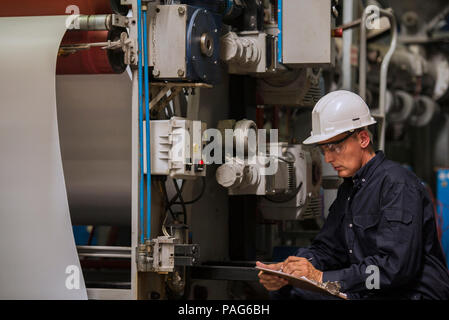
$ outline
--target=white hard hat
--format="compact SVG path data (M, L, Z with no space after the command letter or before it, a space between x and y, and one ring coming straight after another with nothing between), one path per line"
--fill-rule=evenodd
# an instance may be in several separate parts
M327 140L344 132L371 125L377 123L371 115L368 107L364 100L358 95L352 92L344 90L338 90L327 94L320 99L316 104L312 112L312 129L311 136L304 141L303 144L315 144Z

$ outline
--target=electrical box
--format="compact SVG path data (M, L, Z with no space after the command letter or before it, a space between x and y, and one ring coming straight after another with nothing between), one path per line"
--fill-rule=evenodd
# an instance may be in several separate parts
M292 67L317 66L326 66L333 65L333 56L331 30L331 0L283 0L279 2L279 19L280 39L281 63Z
M199 121L188 120L183 118L175 117L168 120L151 120L150 125L151 153L151 175L166 175L178 179L193 179L197 177L206 175L206 164L202 157L203 144L207 141L203 141L203 134L206 129L206 123ZM147 173L146 162L146 148L144 148L144 173ZM144 143L146 143L146 136L144 131Z

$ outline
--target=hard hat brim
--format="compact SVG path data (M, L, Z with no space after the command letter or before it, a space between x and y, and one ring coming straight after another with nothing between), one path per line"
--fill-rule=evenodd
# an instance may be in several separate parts
M349 130L343 130L345 131L337 132L333 132L332 134L324 135L315 135L308 137L305 141L304 139L303 144L307 145L316 144L325 141L334 137L338 135L347 131Z
M372 117L370 122L360 127L346 129L333 132L326 135L312 135L305 140L304 139L303 144L307 145L316 144L325 141L334 137L342 133L352 130L354 130L366 127L376 123L376 121Z

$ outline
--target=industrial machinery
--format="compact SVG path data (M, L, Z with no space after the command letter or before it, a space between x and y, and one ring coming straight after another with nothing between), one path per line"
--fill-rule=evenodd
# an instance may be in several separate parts
M256 260L269 261L281 260L300 246L308 245L326 217L341 180L316 149L300 144L311 131L310 113L316 102L327 92L340 88L357 91L363 96L381 124L374 140L395 160L407 162L406 155L412 155L415 164L425 161L428 167L448 166L448 116L443 116L449 93L449 51L440 43L447 38L447 3L442 13L426 11L425 18L418 18L419 9L406 6L400 1L389 1L392 10L370 0L379 10L376 20L357 1L313 0L24 0L7 2L2 8L0 17L67 15L69 23L59 48L56 69L59 136L67 195L78 253L89 299L145 299L268 298L259 289L253 267ZM437 152L435 148L418 149L415 142L429 138L438 131L435 141L445 152ZM440 188L444 187L446 171L440 171ZM352 32L360 31L360 42L352 41ZM436 175L417 170L424 178ZM430 154L436 161L420 158ZM378 17L382 23L372 31Z
M225 209L228 195L240 199L258 195L257 206L268 221L308 220L321 216L321 161L315 150L305 149L301 144L279 141L276 126L264 131L263 123L245 119L236 122L217 112L220 104L213 96L203 101L209 92L225 92L221 87L232 77L244 77L254 82L261 104L267 107L282 103L296 109L313 106L321 95L322 69L334 66L334 47L332 33L334 4L329 0L299 1L221 0L199 1L111 0L27 1L7 5L0 15L6 17L68 15L67 31L60 45L56 69L61 148L67 192L78 253L89 297L93 299L114 298L149 299L195 297L193 285L199 279L218 280L209 270L222 270L227 280L233 280L226 265L211 265L207 261L229 260L223 249L211 249L208 237L207 218L197 219L215 205ZM222 198L216 203L207 197L214 191ZM238 272L247 272L246 266L239 265ZM266 132L270 133L268 142L262 141ZM311 37L308 28L315 28L315 35ZM232 87L228 95L241 98L233 93ZM226 97L223 110L229 108ZM236 119L245 118L233 112ZM206 203L209 208L198 209ZM226 211L219 219L226 218Z
M271 220L294 220L321 217L321 160L318 150L305 147L299 144L293 145L280 142L275 142L259 145L255 138L257 128L254 122L248 120L232 121L228 120L219 127L223 130L226 124L234 123L234 138L236 151L240 148L242 153L235 152L235 157L227 153L225 163L218 167L216 174L217 183L228 189L228 195L259 195L259 205L264 217ZM253 140L249 132L253 132Z

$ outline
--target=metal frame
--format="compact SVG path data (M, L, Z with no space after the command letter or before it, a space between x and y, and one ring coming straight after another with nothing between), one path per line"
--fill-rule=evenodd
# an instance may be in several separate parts
M110 289L92 288L88 288L87 291L88 299L91 300L128 300L133 299L132 292L132 290L124 289Z
M79 257L93 257L114 258L131 258L131 247L106 246L77 246L78 254Z
M131 247L104 247L78 246L79 257L98 257L131 259L131 289L122 289L88 288L87 290L89 299L126 299L137 300L142 291L140 287L145 287L145 283L139 283L139 273L137 269L137 250L139 242L139 162L138 153L139 155L139 111L138 72L137 65L139 56L135 55L135 59L129 61L132 72L132 90L131 113L131 188ZM184 87L200 88L210 88L213 86L202 83L162 83L152 83L152 86L161 87L161 93L151 103L152 107L158 109L163 107L172 100L180 93ZM136 47L132 49L137 50L138 27L137 22L137 17L138 11L137 4L137 0L121 0L121 5L127 5L132 7L132 18L129 19L129 39L135 40ZM175 258L181 264L190 265L194 263L191 257L179 256ZM142 3L153 2L159 2L152 0L142 0ZM167 98L166 94L170 89L172 92ZM141 280L148 281L148 277L144 276Z
M379 114L373 116L380 120L379 131L379 149L384 151L385 144L386 96L386 90L389 62L396 48L398 35L396 21L393 13L391 9L379 9L380 16L385 16L389 18L391 25L391 40L389 49L383 59L381 66L379 98ZM365 101L366 95L366 64L367 46L366 23L368 15L367 10L364 10L361 20L360 29L360 47L359 52L360 56L359 67L359 94Z

